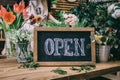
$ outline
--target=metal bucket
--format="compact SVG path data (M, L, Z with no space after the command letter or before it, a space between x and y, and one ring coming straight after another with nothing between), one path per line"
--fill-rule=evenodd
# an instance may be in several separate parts
M99 48L99 61L102 62L108 62L110 53L110 46L104 45L100 45Z

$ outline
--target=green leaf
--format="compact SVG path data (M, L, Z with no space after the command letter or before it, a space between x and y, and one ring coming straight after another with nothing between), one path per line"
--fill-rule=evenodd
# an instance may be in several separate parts
M106 41L106 37L104 35L101 39L102 42L105 42Z
M19 65L21 66L17 68L26 68L35 69L39 67L40 65L38 63L34 62L25 62L27 63L23 63L22 65Z
M81 72L82 71L88 72L89 71L96 68L96 66L94 65L82 65L79 67L71 67L70 70Z
M67 74L67 71L63 70L59 68L58 68L54 70L52 70L52 72L63 75Z
M71 67L70 70L77 71L81 72L81 68Z

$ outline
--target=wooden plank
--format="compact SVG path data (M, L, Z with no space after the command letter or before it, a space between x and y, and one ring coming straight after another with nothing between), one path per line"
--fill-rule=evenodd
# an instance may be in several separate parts
M35 28L35 30L40 31L38 30L43 31L70 31L68 30L75 31L94 31L94 28L88 27L84 28L80 28L76 27L75 28L73 27L69 28L71 27L65 27L63 28L59 27L55 28L49 27L50 28L46 27L41 27L43 28Z
M0 41L5 41L5 39L0 39Z
M3 59L7 57L4 55L0 55L0 59Z
M96 64L96 69L93 70L87 73L83 72L85 71L79 72L70 70L70 67L59 67L62 69L68 72L66 75L61 75L51 72L53 70L57 68L58 67L39 67L39 68L35 70L29 69L21 69L17 68L22 64L18 64L16 61L16 59L3 59L1 60L0 61L0 80L62 80L66 79L67 80L69 76L69 79L71 80L75 80L76 78L76 80L96 77L101 75L106 74L113 72L120 71L120 61L116 62L102 63L100 63Z
M51 12L55 13L62 10L66 12L69 12L70 9L78 5L80 0L78 0L75 2L73 2L71 3L66 0L56 0L58 1L57 8L53 8ZM85 1L86 0L82 1L85 2Z
M102 75L102 77L112 80L120 80L120 77L119 77L115 75L109 74L105 74L107 75Z
M0 30L0 41L5 41L5 38L3 37L4 35L2 30Z
M77 0L74 2L69 2L66 0L56 0L60 3L61 2L66 3L64 2L69 3L73 3L71 4L75 3L77 3L82 0ZM81 1L85 3L87 1L88 0L83 0Z

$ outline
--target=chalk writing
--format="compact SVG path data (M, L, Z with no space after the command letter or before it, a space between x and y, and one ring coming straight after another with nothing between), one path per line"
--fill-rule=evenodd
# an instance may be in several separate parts
M84 44L85 46L84 42L85 44L85 39L83 38L77 39L79 38L73 38L75 39L69 38L63 38L65 39L60 38L56 38L52 39L53 38L47 38L45 41L44 46L44 50L47 56L48 55L61 56L61 55L66 56L86 56L84 49L85 51L84 47L85 48ZM61 48L63 51L63 53L60 52Z

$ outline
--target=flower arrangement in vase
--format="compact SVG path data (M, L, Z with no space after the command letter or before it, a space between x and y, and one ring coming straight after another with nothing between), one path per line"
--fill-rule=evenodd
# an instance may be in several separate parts
M29 13L27 12L30 10L30 6L26 6L25 8L25 4L24 0L22 0L19 4L15 3L12 8L8 6L7 7L6 9L4 6L0 5L0 28L3 29L3 30L5 34L5 36L6 42L4 52L5 50L5 55L10 56L16 56L16 50L15 45L17 44L15 40L16 40L16 35L18 34L14 34L18 32L18 31L22 32L19 30L22 30L25 25L26 27L26 24L34 25L35 23L38 24L42 21L43 17L40 15L36 15L36 16ZM17 38L17 39L21 39L19 38L21 37ZM21 38L23 39L22 36Z
M14 55L15 51L16 53L15 48L15 43L13 39L14 39L15 35L14 33L23 26L26 21L27 21L28 15L27 8L28 10L29 6L25 7L25 5L24 1L20 1L22 2L19 4L16 3L14 4L12 10L8 5L6 9L4 6L0 5L0 26L3 30L5 34L6 43L5 47L5 51L6 55L10 55L10 56Z
M31 61L32 58L31 53L30 42L32 38L32 34L31 36L32 33L30 31L26 30L18 30L16 33L16 41L15 39L16 43L17 47L16 46L17 50L16 49L17 53L17 61L20 62L27 62Z
M96 33L92 38L94 43L95 40L96 44L100 45L99 46L98 48L99 52L99 58L100 62L107 62L109 58L110 54L110 49L113 47L118 48L117 40L118 41L120 40L115 36L116 34L116 30L110 27L105 27L107 28L100 29L99 32L97 30Z

